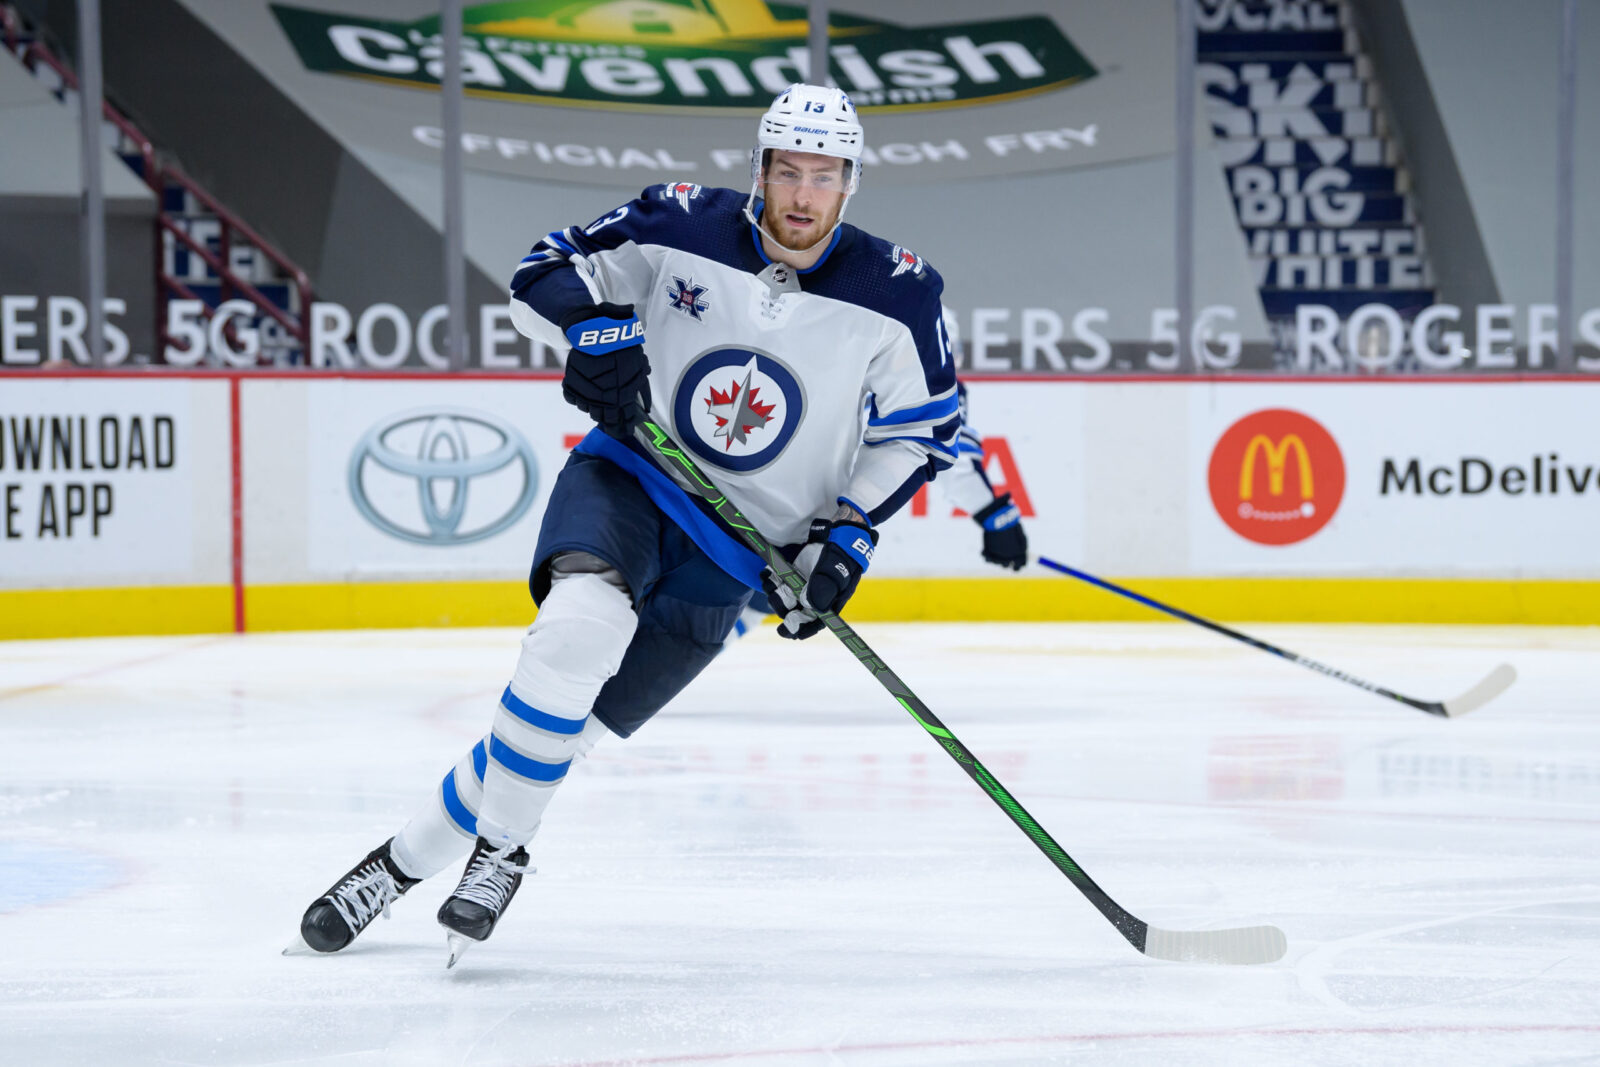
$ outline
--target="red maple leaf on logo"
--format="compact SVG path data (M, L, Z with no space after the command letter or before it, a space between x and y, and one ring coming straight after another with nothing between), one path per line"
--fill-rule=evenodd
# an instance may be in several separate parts
M731 450L733 442L746 443L750 432L766 425L772 418L777 403L764 403L757 399L761 387L752 387L750 383L753 372L747 372L744 383L732 382L728 393L711 386L706 409L716 421L714 435L725 438L725 450ZM717 413L714 409L720 407L731 409L726 416Z

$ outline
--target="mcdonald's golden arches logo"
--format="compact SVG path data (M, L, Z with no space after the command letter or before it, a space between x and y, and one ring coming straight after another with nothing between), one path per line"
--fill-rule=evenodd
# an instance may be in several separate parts
M1286 545L1309 539L1331 520L1342 499L1345 483L1344 462L1336 441L1320 423L1303 413L1287 409L1265 409L1240 418L1222 434L1211 454L1208 473L1210 495L1219 516L1237 534L1262 545Z

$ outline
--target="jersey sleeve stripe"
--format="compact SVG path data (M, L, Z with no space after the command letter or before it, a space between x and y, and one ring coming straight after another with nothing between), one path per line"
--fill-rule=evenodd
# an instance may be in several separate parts
M868 421L869 426L897 426L927 422L941 422L959 413L959 402L958 397L953 394L948 396L932 400L917 407L878 414L875 401L872 413Z
M958 455L957 449L947 443L931 437L905 436L898 435L889 437L881 437L863 441L866 446L876 446L896 442L907 442L919 445L940 457L944 458L948 461L953 461Z
M563 315L572 308L594 303L595 297L583 279L566 259L552 258L523 266L512 278L511 297L529 306L537 314L551 323L559 322Z
M544 257L530 261L525 259L518 267L513 276L510 287L513 293L522 288L535 278L548 271L566 265L566 260L550 257Z

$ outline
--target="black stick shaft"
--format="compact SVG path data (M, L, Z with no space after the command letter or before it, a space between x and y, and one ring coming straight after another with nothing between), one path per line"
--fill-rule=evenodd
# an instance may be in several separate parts
M1429 713L1442 716L1447 714L1442 705L1411 698L1210 620L1156 600L1132 590L1043 556L1036 557L1039 564L1179 619L1192 623L1325 675Z
M1120 906L1101 889L983 765L837 613L822 612L817 617L916 721L969 775L1094 906L1140 953L1145 950L1148 925ZM806 581L703 472L662 427L647 421L635 435L684 489L708 502L724 525L764 561L777 579L799 596Z

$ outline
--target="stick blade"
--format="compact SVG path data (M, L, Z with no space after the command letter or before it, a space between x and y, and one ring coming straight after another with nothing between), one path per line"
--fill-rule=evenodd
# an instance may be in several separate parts
M1501 663L1480 682L1458 697L1442 703L1447 716L1454 717L1464 715L1487 703L1497 697L1516 681L1517 677L1516 671L1510 664Z
M1287 950L1287 938L1281 929L1270 925L1210 931L1168 931L1151 926L1147 931L1143 953L1149 957L1172 961L1240 965L1270 964L1282 958Z

